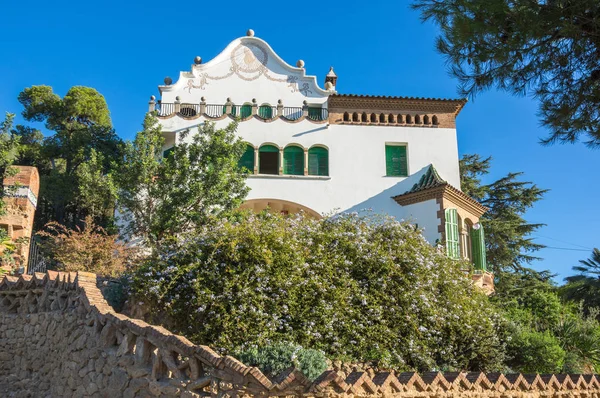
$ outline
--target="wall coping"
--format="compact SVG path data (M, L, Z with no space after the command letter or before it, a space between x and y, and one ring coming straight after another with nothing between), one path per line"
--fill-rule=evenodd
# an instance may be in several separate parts
M152 376L155 380L172 379L186 381L189 391L201 392L206 396L209 386L228 384L235 395L286 396L345 396L350 395L373 396L437 396L441 393L447 395L488 397L493 396L503 397L532 396L578 396L591 398L600 396L600 376L575 374L512 374L469 372L429 372L420 374L413 372L353 372L344 377L332 370L327 370L312 383L296 369L290 368L271 380L257 368L247 366L231 356L221 356L209 347L194 344L184 337L176 335L163 328L115 312L103 297L96 285L96 274L84 272L61 272L49 271L45 274L23 275L19 277L5 276L0 283L0 312L26 316L38 312L79 310L83 309L96 320L95 326L105 347L118 347L117 355L133 354L137 360L143 357L152 361ZM39 300L30 301L33 296L50 294L58 298L49 305L36 307ZM69 296L76 295L79 300L57 300ZM211 389L211 395L215 396L216 392ZM150 343L150 349L145 348Z

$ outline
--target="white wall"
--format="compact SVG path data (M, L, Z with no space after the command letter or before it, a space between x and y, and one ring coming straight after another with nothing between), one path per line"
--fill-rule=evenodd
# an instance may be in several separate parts
M371 209L403 219L410 219L426 229L425 235L432 244L439 237L437 230L437 208L434 201L405 207L398 205L391 197L406 192L418 181L428 165L433 163L442 178L455 186L459 186L458 152L455 129L441 128L419 128L403 127L336 125L317 124L306 120L299 123L288 123L280 119L270 123L254 119L239 123L238 134L248 143L259 146L265 143L271 143L283 147L290 144L298 144L309 149L312 145L325 145L329 150L329 177L295 176L249 176L247 183L251 190L247 199L269 198L286 200L306 206L320 213L329 213L333 211L360 211L364 209ZM407 149L409 177L387 177L385 165L385 143L407 143ZM162 121L164 131L183 130L189 127L196 128L199 120L185 120L177 116ZM216 121L218 127L225 127L231 120ZM189 134L185 141L192 139Z
M254 146L270 143L283 147L293 143L308 148L316 144L329 148L329 177L293 176L249 176L247 183L251 189L248 199L270 198L291 201L305 206L323 214L335 211L356 211L371 209L403 219L410 219L425 228L425 235L432 244L439 236L437 229L437 207L430 201L405 207L398 205L391 197L406 192L417 182L429 164L434 164L441 177L456 187L460 188L456 130L447 128L352 125L332 125L304 120L297 123L290 123L280 119L268 122L253 118L239 124L238 133L246 141ZM208 104L224 104L229 96L237 106L256 98L258 104L267 103L275 106L280 98L285 106L301 107L304 100L311 104L326 103L328 97L333 91L325 91L319 87L314 76L306 76L304 69L291 66L281 60L265 42L259 39L247 37L234 40L224 51L208 63L192 67L192 72L182 72L177 82L173 85L160 87L163 103L172 103L178 95L183 103L199 103L203 95ZM407 144L408 166L409 177L386 177L385 147L386 143ZM189 121L175 116L161 121L164 130L172 142L172 132L180 132L204 122L203 117ZM217 120L217 127L225 127L232 119ZM298 83L289 84L289 77ZM257 58L262 58L264 62L257 64ZM301 86L310 89L302 91Z

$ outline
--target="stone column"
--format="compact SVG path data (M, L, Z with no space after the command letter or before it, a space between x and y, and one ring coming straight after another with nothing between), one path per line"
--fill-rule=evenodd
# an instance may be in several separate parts
M284 157L284 153L283 155L284 149L283 147L279 147L279 175L283 175Z
M308 150L306 147L304 150L304 175L307 176L308 174Z
M259 172L259 148L260 147L256 146L254 148L254 168L253 172L256 176Z

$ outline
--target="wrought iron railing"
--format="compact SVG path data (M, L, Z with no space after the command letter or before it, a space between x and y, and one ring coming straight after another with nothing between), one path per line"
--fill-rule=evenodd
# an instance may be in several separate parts
M303 113L303 108L301 107L284 107L283 110L283 118L290 120L296 120L302 117Z
M326 120L328 117L328 111L326 108L316 107L309 107L308 109L308 113L307 117L312 120L319 121Z
M47 259L43 255L43 254L40 250L40 246L37 237L33 236L30 241L29 255L28 260L27 274L32 275L37 272L44 273L46 272L48 267L48 263Z
M255 113L259 117L266 120L270 120L279 116L287 120L298 120L304 116L313 121L323 121L328 119L328 111L326 108L306 106L304 107L288 107L265 105L258 106L247 104L241 105L209 104L173 103L163 103L159 101L151 104L150 110L155 111L157 116L162 117L168 117L176 114L185 117L197 117L203 114L212 118L218 118L226 114L246 119Z

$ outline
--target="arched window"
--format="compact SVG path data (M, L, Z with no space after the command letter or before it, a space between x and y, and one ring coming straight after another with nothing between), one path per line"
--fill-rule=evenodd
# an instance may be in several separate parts
M439 123L438 117L435 114L432 118L432 124L434 125L438 125Z
M395 116L393 114L389 114L388 117L388 123L395 123Z
M258 109L258 116L259 116L264 119L271 119L273 114L271 105L266 104L262 104Z
M407 114L406 117L406 124L412 124L412 116L409 114Z
M242 104L240 111L240 115L241 119L243 119L247 118L252 115L252 105L247 103L243 105Z
M262 145L259 150L259 174L272 174L276 175L279 174L279 149L272 145Z
M324 176L329 176L328 165L328 149L321 147L314 147L309 149L308 154L308 175Z
M430 117L428 115L424 115L423 119L423 123L427 125L431 124L430 123Z
M377 121L377 117L375 113L373 113L370 115L370 119L371 123L376 123Z
M417 114L416 116L415 114L415 124L421 124L421 116Z
M343 121L345 122L349 122L350 120L350 116L348 112L345 112L343 116Z
M284 149L283 157L284 155L284 168L283 173L287 175L304 175L304 149L298 146L289 146Z
M445 230L446 252L447 256L454 259L460 259L459 227L458 229L458 214L456 209L452 208L445 209Z
M355 122L359 122L359 116L357 112L354 112L352 116L352 121Z
M386 115L382 113L382 114L379 115L379 122L381 123L385 123L386 121Z
M363 112L361 117L361 121L364 123L368 122L368 117L366 112Z
M404 122L404 118L402 114L398 114L397 117L397 123L399 124L403 124Z
M243 170L241 171L247 172L254 173L254 147L248 144L247 144L245 150L238 163L238 166Z

